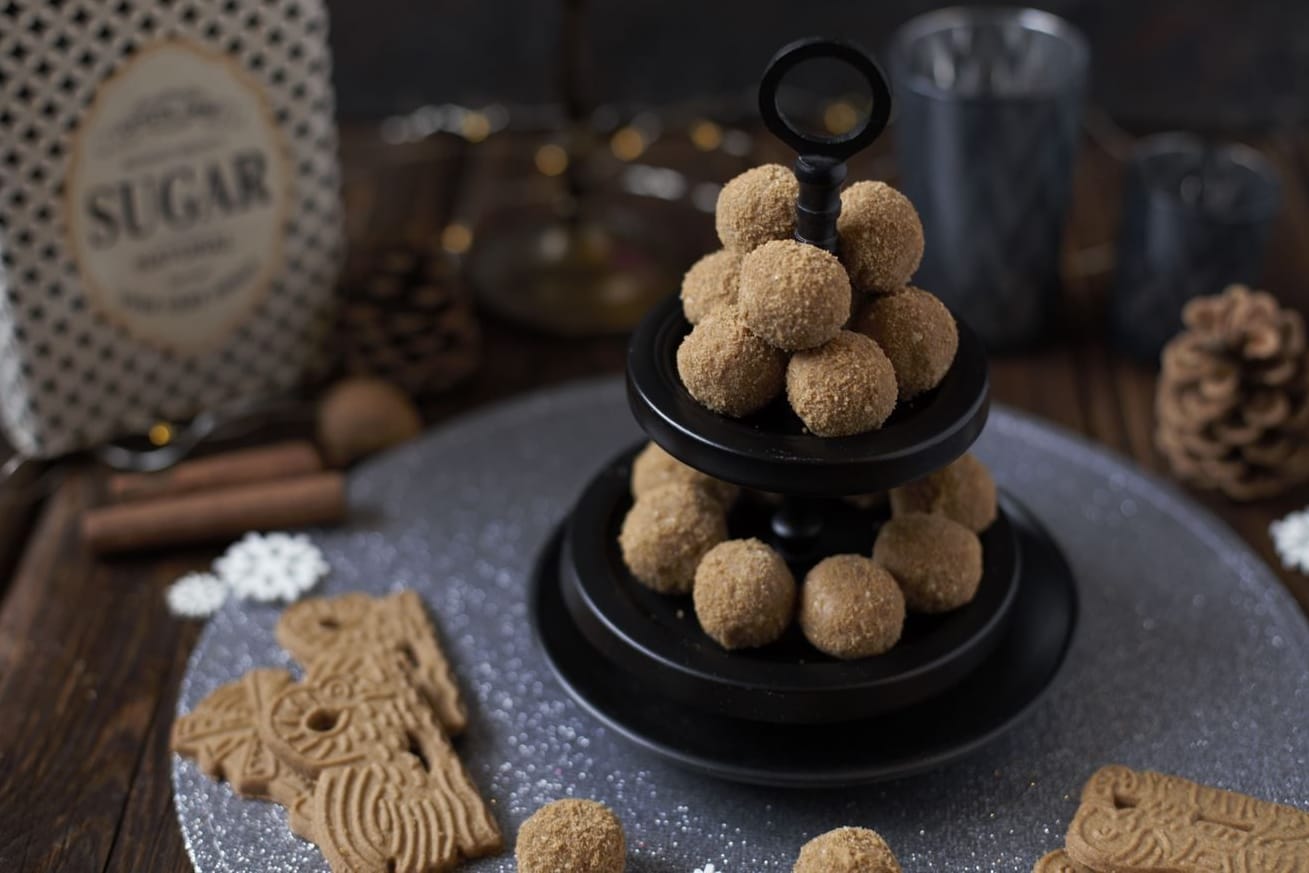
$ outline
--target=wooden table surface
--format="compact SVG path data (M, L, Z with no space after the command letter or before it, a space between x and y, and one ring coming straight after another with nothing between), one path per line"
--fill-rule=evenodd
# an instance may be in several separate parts
M167 741L180 679L202 625L171 619L164 606L163 589L183 572L206 567L215 551L196 549L105 561L90 557L78 541L78 516L102 499L103 473L71 464L46 500L8 518L10 538L21 537L12 571L0 594L0 870L138 873L190 870L171 802ZM1109 352L1100 339L1104 292L1112 267L1112 244L1117 218L1121 165L1103 146L1119 152L1123 143L1103 142L1083 149L1066 249L1067 314L1062 332L1041 352L992 361L993 399L1042 416L1129 457L1149 471L1163 471L1151 442L1154 372ZM434 141L384 149L363 133L345 139L346 188L351 238L361 245L377 239L429 239L450 221L474 222L505 194L502 178L530 176L532 144L504 134L471 148ZM453 415L533 388L622 369L623 338L561 341L486 318L486 361L475 379L431 404L427 411L434 426ZM1286 198L1271 250L1265 285L1304 308L1309 254L1309 142L1296 135L1256 141L1284 175ZM1309 501L1306 491L1246 507L1197 495L1275 567L1267 532L1268 522ZM753 160L695 153L683 139L669 136L641 159L654 164L694 167L709 178L725 178ZM694 247L705 251L713 240L710 217L698 214L685 222ZM878 153L852 169L851 177L894 174L887 155ZM1309 612L1309 577L1278 571L1302 608Z

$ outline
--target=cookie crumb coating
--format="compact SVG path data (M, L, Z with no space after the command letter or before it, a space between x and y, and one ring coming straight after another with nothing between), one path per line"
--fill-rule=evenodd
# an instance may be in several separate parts
M802 587L799 620L802 631L811 644L828 655L842 659L854 659L880 654L892 648L900 638L906 613L905 598L892 575L872 560L861 555L848 554L829 557L815 565L806 576Z
M724 307L708 315L684 338L677 351L678 372L686 389L697 402L713 411L732 417L741 417L761 409L781 393L785 378L786 356L750 332L738 316L735 307Z
M799 184L791 170L779 164L766 164L746 171L727 182L719 194L716 209L716 227L718 235L725 248L744 254L770 240L789 239L794 235L796 202Z
M818 836L804 845L792 873L902 873L899 863L885 840L874 831L864 828L842 827Z
M738 306L741 318L752 333L779 349L793 351L817 347L835 337L850 318L851 294L849 278L837 258L822 249L793 240L780 240L766 243L745 256L741 264L738 291Z
M959 341L957 325L953 316L940 300L926 291L910 286L896 293L873 298L855 318L852 328L876 341L891 361L896 375L900 401L906 401L936 387L944 378L955 358Z
M862 290L871 293L890 293L904 286L918 268L924 251L924 233L918 214L909 199L893 187L878 181L861 181L847 187L841 194L842 209L837 223L841 257L855 285Z
M638 499L657 488L670 483L684 483L702 488L725 509L730 508L735 502L740 492L739 486L709 476L681 462L666 452L654 442L650 442L634 459L631 475L631 492L634 499Z
M648 493L637 500L624 519L619 538L620 548L627 567L641 583L658 592L668 594L686 594L692 590L697 566L708 551L728 537L723 508L701 488L686 483L669 483Z
M791 407L813 434L825 437L849 436L879 428L894 410L898 391L893 365L878 345L868 337L851 331L841 331L834 339L817 349L796 353L786 368L786 392Z
M729 250L720 250L701 257L688 271L682 281L680 296L685 317L692 325L697 324L718 307L736 305L742 253Z
M891 508L895 515L917 512L923 512L942 515L957 522L975 533L981 533L995 521L997 514L997 490L995 482L985 465L974 455L970 453L927 476L892 490L890 496Z
M515 854L519 873L621 873L625 870L626 842L622 826L615 814L603 804L591 800L565 799L547 804L539 809L523 823L518 833Z
M983 573L981 544L976 535L962 525L944 516L924 513L907 513L893 518L882 525L874 545L873 559L888 570L899 584L910 612L939 613L953 610L971 602L978 589Z
M785 562L776 551L757 539L728 540L712 548L701 561L695 575L693 598L696 615L704 632L727 650L763 646L775 641L786 631L794 614L796 591L794 578Z

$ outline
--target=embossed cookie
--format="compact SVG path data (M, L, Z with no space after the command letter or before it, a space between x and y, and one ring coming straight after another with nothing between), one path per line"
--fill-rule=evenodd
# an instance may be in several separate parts
M372 650L396 653L403 658L403 670L411 676L448 734L457 736L467 725L467 712L434 628L417 593L407 590L384 597L376 598L358 592L331 598L313 598L300 601L284 610L276 629L277 642L311 672L315 661L333 652Z
M475 858L497 852L503 846L498 827L464 773L448 744L439 748L399 752L377 750L357 763L325 770L316 783L311 814L316 824L315 840L334 873L437 873L452 868L461 858Z
M1065 850L1059 849L1045 855L1037 861L1033 868L1032 873L1096 873L1087 868L1077 864L1069 858Z
M1309 869L1309 813L1150 771L1136 771L1120 766L1108 766L1096 772L1084 788L1081 805L1070 825L1066 840L1067 855L1074 861L1101 873L1182 873L1224 871L1235 873L1290 873Z
M259 736L256 727L257 715L264 702L292 684L292 676L284 670L261 669L250 671L237 681L221 686L198 704L192 712L178 718L172 727L171 746L174 751L196 761L201 771L212 778L229 782L235 792L243 796L274 801L287 808L290 828L295 834L308 838L313 829L308 810L313 791L313 783L277 758Z

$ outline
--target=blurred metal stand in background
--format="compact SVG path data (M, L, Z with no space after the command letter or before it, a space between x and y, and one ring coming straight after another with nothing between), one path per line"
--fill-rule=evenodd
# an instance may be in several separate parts
M613 190L597 190L599 179L595 171L596 139L591 126L582 61L586 19L586 0L565 0L560 45L560 89L566 116L563 145L539 149L536 156L537 170L560 181L558 191L547 202L512 202L490 213L476 232L469 263L470 280L481 303L500 315L555 334L589 335L627 331L654 302L677 289L677 260L660 241L666 236L632 196ZM626 154L621 138L610 142L619 159L635 157L644 145L635 128Z

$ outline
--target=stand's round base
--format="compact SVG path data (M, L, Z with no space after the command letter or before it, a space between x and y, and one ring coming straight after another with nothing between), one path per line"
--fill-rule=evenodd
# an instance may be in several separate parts
M963 322L958 323L959 346L951 368L936 389L899 406L880 430L847 437L823 438L808 433L782 397L747 419L730 419L700 406L684 388L677 370L676 350L691 328L675 295L653 308L638 327L629 346L627 376L629 404L640 427L665 450L687 464L714 477L764 491L813 496L854 495L888 490L935 471L964 454L982 431L989 409L988 366L984 347Z
M639 446L618 457L593 479L580 497L567 524L559 569L561 592L573 622L592 646L641 682L651 692L722 716L791 725L846 722L891 712L936 696L969 674L994 650L1003 636L1018 589L1021 560L1013 527L1004 511L983 535L983 577L973 601L963 607L940 615L909 614L899 643L882 655L851 661L833 659L811 646L794 624L781 639L765 647L727 652L701 630L690 597L659 595L638 582L627 570L616 540L631 502L629 483L631 461ZM779 534L777 518L784 513L768 503L744 494L729 516L729 534L734 538L756 537L768 542L786 557L798 582L816 561L836 553L870 554L879 525L888 517L887 506L861 508L839 499L809 501L806 508L816 527L812 537L798 540Z
M726 717L675 701L649 688L641 679L597 650L578 628L566 604L559 570L563 535L554 536L541 556L533 579L530 606L538 638L553 671L574 699L617 733L657 755L685 767L730 780L764 785L806 787L845 786L897 778L934 768L971 753L1013 725L1041 695L1061 667L1076 623L1077 599L1072 574L1059 551L1037 522L1012 500L1007 507L1022 558L1018 589L1007 628L995 648L973 672L940 696L890 714L832 725L779 725Z

